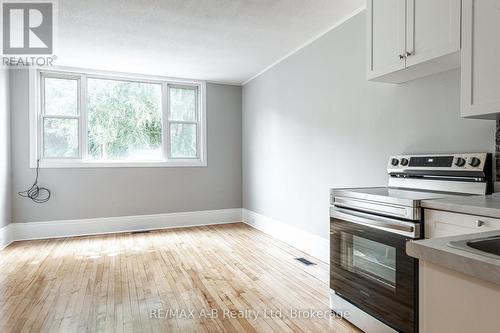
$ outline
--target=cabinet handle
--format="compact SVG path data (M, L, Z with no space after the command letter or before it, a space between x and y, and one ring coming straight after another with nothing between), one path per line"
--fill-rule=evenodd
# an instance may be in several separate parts
M476 220L475 224L477 228L478 227L481 227L485 225L485 222L481 220Z
M399 59L403 59L406 57L402 54L400 54L399 57Z
M405 53L406 58L407 57L408 57L412 55L413 55L413 53L408 51Z

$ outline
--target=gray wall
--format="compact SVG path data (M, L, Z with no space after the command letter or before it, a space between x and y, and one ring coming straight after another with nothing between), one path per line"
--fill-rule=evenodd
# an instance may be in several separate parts
M9 77L9 71L0 67L0 227L3 227L11 222L11 175L10 142L9 91L8 85Z
M495 121L460 119L459 114L460 72L455 70L400 85L366 82L365 74L366 36L365 11L298 52L248 84L243 87L243 204L245 208L328 238L328 191L331 187L385 185L387 180L385 169L389 155L397 153L415 153L493 151L494 145Z
M41 169L40 182L52 190L53 198L47 203L39 206L28 200L17 197L13 200L13 222L30 222L101 217L129 216L137 215L233 208L240 208L242 204L241 169L241 87L225 85L207 84L208 167L192 168L106 168L84 169ZM29 169L28 102L28 71L15 70L11 74L12 140L12 154L14 174L13 185L14 191L22 190L31 185L35 174L34 169Z

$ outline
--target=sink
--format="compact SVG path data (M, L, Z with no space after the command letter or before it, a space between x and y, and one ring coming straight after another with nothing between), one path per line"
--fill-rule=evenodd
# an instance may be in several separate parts
M492 237L483 239L468 241L466 245L477 250L500 256L500 236L496 236Z
M496 259L500 260L500 235L490 237L468 240L456 241L452 241L447 244L448 246L462 250L474 253Z

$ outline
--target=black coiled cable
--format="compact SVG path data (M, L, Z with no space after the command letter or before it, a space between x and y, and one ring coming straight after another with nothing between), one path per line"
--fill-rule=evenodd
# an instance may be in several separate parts
M22 192L18 192L18 195L22 197L31 199L34 202L40 204L45 203L49 201L51 196L51 191L48 189L44 187L39 187L38 184L39 172L39 168L40 160L37 160L36 177L35 181L31 188L27 190Z

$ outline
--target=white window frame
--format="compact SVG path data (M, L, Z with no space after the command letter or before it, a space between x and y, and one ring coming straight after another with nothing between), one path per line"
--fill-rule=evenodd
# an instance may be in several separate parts
M36 168L39 159L41 168L129 167L207 167L206 112L206 82L165 77L92 70L63 67L51 67L49 68L31 68L29 72L30 135L30 168ZM163 156L162 160L154 161L96 161L87 159L88 148L87 143L87 78L107 79L145 83L162 84L162 138ZM79 111L77 116L52 116L61 119L66 118L79 119L79 158L47 158L43 156L43 119L50 116L43 115L43 77L69 78L78 80L78 107ZM174 158L170 156L170 123L192 123L197 125L197 156L193 158ZM197 109L196 122L171 121L169 115L170 111L169 102L169 87L180 87L197 89Z

